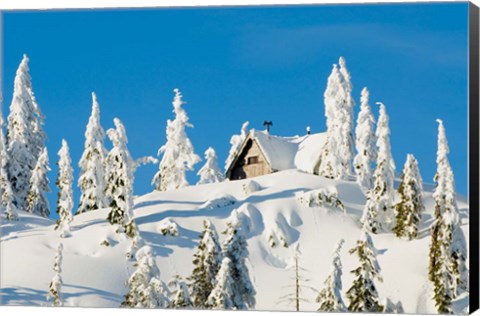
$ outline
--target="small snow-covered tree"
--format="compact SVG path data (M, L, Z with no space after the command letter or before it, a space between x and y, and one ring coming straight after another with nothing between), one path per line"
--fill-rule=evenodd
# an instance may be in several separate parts
M50 172L48 153L46 146L40 155L32 174L30 181L30 188L27 197L27 211L33 214L36 214L45 217L49 217L50 213L49 204L46 195L47 192L50 192L48 174L49 170Z
M210 146L205 152L205 156L206 162L204 166L200 169L197 175L201 177L199 181L198 184L215 183L223 181L224 177L218 166L217 157L215 150Z
M70 237L70 224L72 220L73 198L73 191L72 187L73 183L73 172L68 143L64 140L62 140L62 146L58 153L59 159L58 163L59 171L56 183L58 188L57 213L60 216L56 223L55 230L60 230L60 237Z
M248 120L247 122L244 122L241 128L241 131L239 135L233 135L230 140L231 148L228 156L225 163L225 170L226 172L228 168L235 158L248 133L247 129L249 124Z
M366 230L363 229L361 238L357 242L356 246L350 250L350 254L356 254L360 265L355 269L350 272L356 276L351 287L346 294L349 301L348 311L352 312L365 312L374 313L383 311L383 307L380 302L375 284L375 279L381 282L380 269L376 256L376 249L375 249L370 236Z
M31 78L29 73L28 58L25 54L16 73L14 84L14 91L8 119L7 132L8 151L9 157L7 167L7 171L15 200L14 202L17 207L23 209L27 207L27 197L29 189L29 182L39 156L44 146L45 135L42 129L43 121L43 117L33 94Z
M121 304L122 307L141 308L161 308L167 306L168 300L165 296L165 290L162 282L160 278L160 272L155 261L155 257L152 248L149 246L144 246L138 250L135 256L136 260L135 266L136 270L131 275L127 281L126 286L128 289L128 293L124 296L124 300Z
M118 225L118 230L124 232L132 238L136 235L136 231L133 216L133 202L134 162L127 147L128 141L125 128L119 119L115 117L114 121L115 129L109 129L107 133L113 145L113 147L107 156L106 163L109 165L107 177L106 194L110 201L110 211L107 218L111 225Z
M394 228L394 232L396 236L406 238L411 240L417 237L418 228L421 218L421 214L424 210L423 195L423 184L417 161L413 155L408 154L402 173L402 179L398 191L400 196L400 200L395 206L397 214L396 217L396 225Z
M207 305L214 309L228 310L229 309L238 309L238 308L235 302L236 293L235 292L235 282L232 276L234 274L232 265L232 261L226 256L222 261L221 265L216 277L216 284L208 298Z
M246 238L243 231L242 223L236 215L227 224L227 228L225 232L226 238L222 246L223 256L229 258L231 262L231 276L233 280L235 280L233 291L233 303L235 308L240 310L253 309L255 306L255 296L256 292L250 278L247 265L248 253Z
M437 171L435 176L436 186L433 196L435 204L435 220L432 226L432 230L430 250L429 278L432 282L434 286L434 301L438 312L443 314L452 313L452 301L462 292L468 290L468 271L466 267L466 244L465 237L460 226L460 219L456 199L454 177L448 158L449 149L444 126L442 120L437 120L439 125L438 130Z
M215 279L220 267L221 261L221 248L219 242L219 238L212 223L208 220L204 220L204 229L201 234L199 243L193 260L194 268L189 279L190 283L189 284L192 302L196 308L208 308L207 300L215 285Z
M47 296L47 301L52 301L52 306L63 306L63 300L62 291L63 281L61 275L62 271L63 251L63 244L59 242L55 256L53 270L55 273L54 277L53 277L49 286L49 293Z
M325 111L327 130L327 140L322 152L320 162L318 173L328 178L339 179L346 179L352 172L353 149L354 145L353 134L353 110L354 102L351 96L352 87L350 79L350 75L346 67L346 63L344 57L339 58L340 70L336 64L335 64L329 77L324 95Z
M375 120L372 114L369 102L369 91L365 86L361 93L361 102L360 111L358 115L356 130L356 146L357 154L354 159L354 168L357 178L357 183L365 190L371 189L373 185L372 164L376 159L375 136L374 128Z
M318 311L323 312L344 312L347 310L342 298L341 294L342 288L342 283L341 279L342 275L342 265L340 257L340 251L344 241L343 239L337 243L333 256L330 274L324 282L324 286L318 295L316 301L320 304Z
M391 151L389 121L386 109L383 103L376 103L380 105L380 113L376 133L378 151L377 155L376 168L374 172L374 181L373 188L367 192L367 201L365 205L362 221L365 228L374 233L386 232L391 230L394 226L395 220L394 200L395 196L394 184L395 170L395 165Z
M171 298L168 307L176 309L184 309L191 308L194 306L192 301L190 295L187 285L178 274L169 282L169 286L171 289Z
M104 144L105 133L100 123L100 111L98 101L95 93L92 93L92 112L87 125L85 133L85 143L83 153L79 163L80 169L80 176L78 182L78 186L81 192L80 202L77 213L78 214L104 207L108 205L106 200L104 191L106 186L105 181L106 174L105 167L105 158L107 154Z
M163 191L173 190L184 187L189 185L185 175L187 170L193 170L193 166L200 161L200 157L195 154L193 146L186 133L186 127L193 127L186 112L181 105L186 104L182 99L182 95L178 89L174 89L175 95L173 102L172 102L176 119L167 121L167 142L159 149L158 154L163 153L162 161L160 161L159 168L152 181L152 185L155 185L156 190Z

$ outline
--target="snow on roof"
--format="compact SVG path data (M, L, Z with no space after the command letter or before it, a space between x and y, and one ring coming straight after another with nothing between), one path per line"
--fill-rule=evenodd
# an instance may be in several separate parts
M270 135L265 132L252 130L250 135L254 138L265 156L272 169L277 170L295 169L294 160L298 148L298 144L294 141L301 137L295 137L289 138Z
M318 162L323 148L327 138L327 133L318 133L316 134L307 135L303 141L299 144L297 153L294 161L296 168L302 171L310 173L314 173L314 170Z
M302 136L284 137L271 135L264 131L257 131L252 128L246 140L251 138L255 140L260 148L271 168L276 171L291 169L298 169L306 172L313 173L319 158L326 139L326 133L319 133Z

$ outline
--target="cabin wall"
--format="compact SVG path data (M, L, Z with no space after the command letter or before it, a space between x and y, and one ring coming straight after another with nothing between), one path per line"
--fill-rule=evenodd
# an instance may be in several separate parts
M229 180L236 180L255 177L267 174L272 173L272 171L259 147L255 141L249 140L240 156L238 158L230 173Z

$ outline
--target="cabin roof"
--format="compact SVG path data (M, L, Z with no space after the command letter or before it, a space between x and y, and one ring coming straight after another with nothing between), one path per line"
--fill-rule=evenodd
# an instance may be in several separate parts
M326 133L320 133L301 136L285 137L271 135L264 131L259 131L252 129L248 134L238 152L235 158L227 168L227 175L236 162L238 157L242 154L245 149L247 142L252 139L257 143L267 162L273 171L278 171L292 169L298 169L306 172L313 173L315 167L319 159L323 147L326 140Z

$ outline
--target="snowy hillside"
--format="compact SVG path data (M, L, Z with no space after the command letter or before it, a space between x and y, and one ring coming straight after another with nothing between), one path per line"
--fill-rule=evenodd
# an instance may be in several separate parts
M252 179L194 186L167 192L154 192L135 199L134 214L142 239L154 249L162 280L167 283L176 273L185 278L191 274L193 267L192 262L204 218L211 220L222 239L227 220L234 210L243 214L242 219L247 230L250 272L256 291L256 310L294 310L294 305L280 298L293 292L292 266L296 247L300 252L299 265L306 270L301 273L305 279L311 279L303 285L320 289L330 270L331 254L335 245L342 237L346 241L341 253L343 268L343 296L352 283L353 275L349 272L357 266L357 258L348 253L360 236L361 228L359 221L366 198L355 181L332 180L291 170L281 172ZM131 263L126 263L125 252L130 242L124 235L116 234L113 227L107 221L108 208L75 216L71 226L72 237L62 239L64 248L62 277L65 306L119 307L126 290L124 284L134 269ZM54 273L52 269L55 252L60 239L52 221L20 211L18 222L4 221L1 227L1 304L16 305L45 305L50 281ZM432 298L431 283L427 279L430 233L428 228L432 223L432 187L425 185L425 211L417 240L403 241L390 234L371 235L377 251L383 283L377 283L380 300L390 299L394 302L401 301L406 313L437 313ZM308 206L301 201L302 192L319 189L335 193L346 208L327 206ZM304 288L302 295L309 302L301 302L300 311L313 311L318 308L315 298L317 293ZM463 230L468 242L468 203L460 197L458 203ZM456 313L467 313L468 297L459 297L454 304ZM164 236L160 231L171 223L177 223L178 236ZM259 185L247 185L253 180Z

